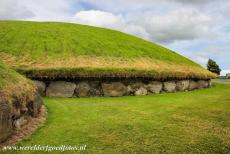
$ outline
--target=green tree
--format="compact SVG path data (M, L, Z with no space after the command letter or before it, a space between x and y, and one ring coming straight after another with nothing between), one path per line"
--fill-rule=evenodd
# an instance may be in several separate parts
M217 64L216 63L216 62L211 59L209 59L207 65L207 69L212 72L217 74L220 75L221 70Z

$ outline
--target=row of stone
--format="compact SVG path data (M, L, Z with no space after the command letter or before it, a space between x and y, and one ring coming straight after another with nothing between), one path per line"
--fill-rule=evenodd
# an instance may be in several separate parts
M189 91L203 88L207 88L211 86L210 80L200 80L196 81L192 80L182 80L178 81L167 81L163 82L157 81L151 81L147 83L142 82L138 81L126 82L113 82L91 81L83 81L75 83L74 82L58 81L54 81L46 84L45 82L39 81L35 81L38 90L40 94L44 96L63 97L81 97L104 96L108 96L113 97L131 95L136 95L136 96L152 94L157 94L163 92Z

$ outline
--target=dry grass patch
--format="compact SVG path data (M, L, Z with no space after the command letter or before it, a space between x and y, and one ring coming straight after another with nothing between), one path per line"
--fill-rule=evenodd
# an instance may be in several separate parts
M130 58L128 59L116 57L88 56L81 56L65 58L57 58L55 59L47 57L48 58L41 58L38 60L32 59L27 56L18 57L10 56L4 53L0 53L0 58L8 65L21 71L29 76L36 77L42 77L47 76L51 77L62 76L67 76L75 77L73 76L96 77L110 76L125 77L147 77L159 79L172 78L176 78L180 79L187 78L196 78L205 79L217 77L214 74L206 70L201 67L185 64L179 64L171 62L166 62L155 59L149 58Z

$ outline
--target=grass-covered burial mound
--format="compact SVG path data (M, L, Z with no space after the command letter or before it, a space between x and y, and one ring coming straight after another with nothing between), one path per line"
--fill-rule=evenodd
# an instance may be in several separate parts
M78 76L83 77L148 77L157 79L174 78L196 78L205 79L214 77L214 75L192 61L170 50L163 47L139 38L116 31L107 29L68 23L42 22L7 21L0 21L0 57L4 62L30 76L51 77L74 77Z
M0 58L3 62L19 72L33 79L42 80L43 83L37 82L40 92L49 96L63 96L67 97L78 96L109 96L138 95L145 95L149 93L158 93L162 91L169 92L191 90L210 86L209 79L216 76L192 61L168 49L148 41L117 31L107 29L69 23L49 22L8 21L0 21ZM50 82L55 80L59 80L59 82ZM201 83L195 83L201 79ZM82 80L88 80L82 83Z

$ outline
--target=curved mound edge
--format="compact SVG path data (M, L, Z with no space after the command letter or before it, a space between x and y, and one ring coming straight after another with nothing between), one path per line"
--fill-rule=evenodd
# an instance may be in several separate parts
M146 77L159 79L176 78L183 79L192 78L207 79L217 77L192 61L180 55L175 52L156 44L131 35L108 29L69 23L51 22L6 21L0 21L0 34L2 37L0 40L0 58L8 65L20 70L29 76L33 77L51 77L49 78L68 77Z
M0 143L5 141L6 140L13 134L15 130L19 130L23 126L29 122L29 118L31 117L35 117L39 114L42 104L42 100L40 96L36 91L36 90L35 86L31 80L27 79L13 70L12 70L0 63L0 118Z

